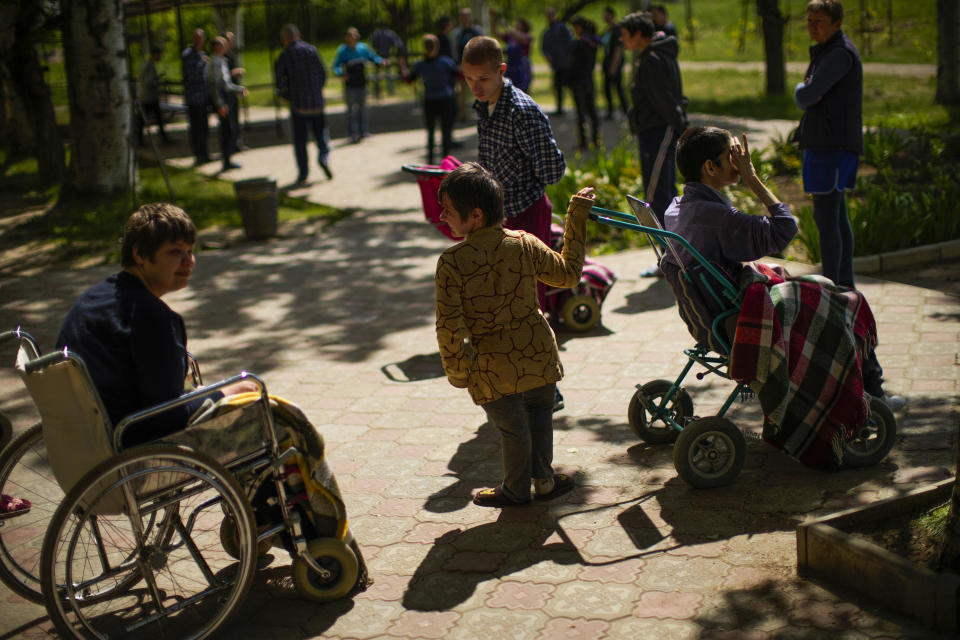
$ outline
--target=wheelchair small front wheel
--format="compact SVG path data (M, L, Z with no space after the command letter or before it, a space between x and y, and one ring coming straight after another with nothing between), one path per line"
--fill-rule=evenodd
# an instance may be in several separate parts
M325 602L335 600L345 596L354 588L359 575L359 564L356 554L346 543L335 538L317 538L309 542L308 551L324 571L324 574L317 573L302 557L296 557L293 566L293 579L298 593L305 598L319 602Z
M884 459L894 445L897 428L896 419L893 413L882 399L876 398L871 398L870 407L870 415L865 424L856 430L854 437L845 444L844 457L844 463L851 467L863 467L875 465Z
M584 294L576 294L571 296L565 301L561 310L561 316L565 325L573 331L586 332L598 324L600 320L600 306L592 296Z
M663 406L663 400L674 385L669 381L660 379L648 382L635 392L630 401L628 409L628 422L635 435L648 444L669 444L676 440L679 432L664 419L665 415L682 425L684 419L693 415L693 400L684 389L677 389L667 406Z
M691 421L680 433L674 448L674 464L679 476L688 484L695 488L701 489L714 488L731 484L740 472L745 461L746 443L743 435L733 422L718 416L712 416Z

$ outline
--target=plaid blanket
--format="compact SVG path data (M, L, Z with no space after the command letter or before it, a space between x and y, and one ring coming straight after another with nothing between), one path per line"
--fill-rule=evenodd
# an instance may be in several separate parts
M816 468L836 468L842 460L844 444L868 417L868 405L864 393L861 365L863 354L876 346L876 327L870 307L860 292L836 287L828 280L818 276L789 278L783 270L761 265L744 270L740 283L743 300L732 351L729 371L732 378L750 385L757 395L764 414L763 439L809 466Z

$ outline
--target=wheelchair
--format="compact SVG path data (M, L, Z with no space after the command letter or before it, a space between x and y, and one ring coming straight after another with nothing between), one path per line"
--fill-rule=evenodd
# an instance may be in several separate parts
M67 349L41 356L34 341L22 336L15 366L40 412L41 422L9 444L0 455L0 487L26 497L38 496L29 512L5 520L0 528L1 578L16 592L44 604L60 636L75 638L134 637L207 638L225 623L242 604L254 578L258 557L274 546L286 549L293 559L293 582L300 596L320 602L338 599L368 584L361 553L348 527L345 507L331 471L322 458L322 437L308 443L290 429L297 420L306 420L295 406L268 395L263 381L248 371L129 416L112 426L82 359ZM144 444L123 448L124 434L154 417L243 379L253 381L259 391L208 402L185 429ZM199 367L192 363L193 379L200 385ZM306 454L306 444L312 445L313 461Z
M633 211L633 215L596 207L591 210L590 219L603 224L646 234L678 302L680 314L696 341L695 347L684 350L687 362L675 380L658 379L637 385L628 407L628 423L637 437L649 444L674 444L673 461L679 477L694 488L705 489L729 485L739 475L746 458L746 440L743 432L725 415L736 399L747 400L755 396L749 384L733 380L728 372L732 330L742 302L738 288L681 236L663 229L647 203L628 195L627 199ZM853 429L853 436L843 442L842 462L847 467L862 467L877 464L889 453L895 441L897 425L894 415L880 398L871 398L866 422ZM707 370L695 374L699 381L712 374L736 383L715 416L695 416L693 398L682 384L696 364ZM678 265L683 265L673 243L677 243L696 260L694 267L670 269L671 263L663 260L666 251L670 251ZM697 308L709 310L710 318L701 318Z

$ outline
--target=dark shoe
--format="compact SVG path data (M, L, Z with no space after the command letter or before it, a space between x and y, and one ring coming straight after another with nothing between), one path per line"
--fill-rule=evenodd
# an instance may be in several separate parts
M241 168L241 165L237 163L232 162L228 162L223 164L223 171L227 171L233 169L237 169Z
M540 494L534 494L534 499L543 501L550 500L570 492L576 487L573 479L565 474L554 474L554 486L552 490L546 493Z
M318 164L328 180L332 179L333 175L326 162L321 160Z
M565 406L563 397L558 388L555 388L555 402L552 411L555 412L562 410Z
M479 506L500 508L514 506L524 506L530 502L516 502L512 500L505 494L500 486L493 488L479 490L473 497L473 503Z
M0 497L0 520L23 515L29 512L32 506L30 501L25 499L15 497L4 494Z
M307 177L308 176L304 175L302 176L298 176L294 183L295 186L302 185L307 183Z

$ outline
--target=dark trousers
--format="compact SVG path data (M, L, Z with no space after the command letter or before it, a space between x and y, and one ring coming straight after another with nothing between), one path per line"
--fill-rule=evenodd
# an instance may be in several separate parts
M202 105L188 105L189 131L190 145L195 158L198 163L204 163L209 161L209 156L207 143L208 131L208 115L207 104Z
M312 130L318 149L318 162L326 164L329 153L324 113L306 115L298 114L291 111L291 122L293 138L294 151L298 169L298 179L305 180L309 173L309 167L307 149L308 131Z
M501 456L504 475L502 490L514 502L529 502L531 498L530 492L532 479L544 479L553 477L552 461L553 457L553 420L552 415L555 398L555 384L551 383L531 390L506 396L482 405L490 423L500 431Z
M143 132L144 128L148 127L153 123L157 124L160 136L165 143L167 140L167 136L164 130L162 115L159 100L148 102L141 102L137 120L137 138L139 146L143 144Z
M598 145L598 119L595 101L594 85L592 80L587 83L577 84L572 87L576 110L578 131L578 144L581 149L587 148L587 143L584 126L588 118L590 122L590 140L593 145Z
M235 138L233 130L233 121L229 112L224 116L220 115L218 111L219 129L219 135L223 168L227 170L230 163L230 157L234 151L233 147Z
M236 93L229 93L227 99L227 103L229 110L228 114L232 123L232 130L233 136L231 142L231 153L237 152L240 147L240 126L239 122L240 108L240 102Z
M846 208L844 191L835 190L827 194L813 194L813 215L819 232L822 274L837 284L854 289L853 256L853 235Z
M563 93L568 84L568 69L553 69L553 86L556 102L556 111L558 114L563 112Z
M452 144L452 129L456 114L456 102L454 97L436 99L424 99L424 113L427 132L427 164L434 164L435 134L435 129L437 118L440 122L441 132L441 159L449 154Z
M660 125L637 132L642 175L646 193L645 197L661 224L664 225L664 214L672 199L677 195L676 182L676 165L675 154L677 138L672 128L666 125Z
M615 109L613 95L613 90L615 89L620 101L621 109L625 116L628 112L628 104L626 99L622 81L622 74L619 72L613 75L604 74L604 92L607 105L607 117L612 118Z

